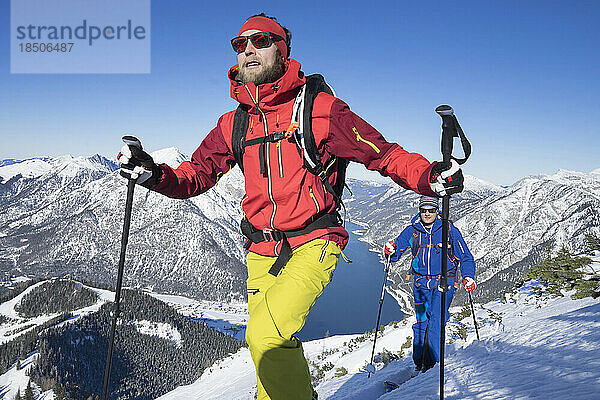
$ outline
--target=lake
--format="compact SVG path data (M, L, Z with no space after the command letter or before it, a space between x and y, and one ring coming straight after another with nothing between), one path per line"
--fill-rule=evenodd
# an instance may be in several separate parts
M314 306L303 329L296 335L303 341L318 339L330 335L353 334L363 333L375 329L384 274L384 265L377 254L370 251L367 243L358 240L359 236L352 232L363 229L355 224L347 223L346 228L351 236L344 253L353 263L346 263L341 257L332 280ZM383 306L380 324L385 325L392 321L398 321L404 319L404 314L395 299L386 292Z

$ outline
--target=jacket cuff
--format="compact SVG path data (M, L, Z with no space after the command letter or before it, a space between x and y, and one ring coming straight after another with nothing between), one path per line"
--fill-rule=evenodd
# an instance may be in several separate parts
M420 194L427 196L436 198L440 197L432 190L430 182L431 172L433 168L437 163L438 161L431 163L429 167L423 172L420 178L417 186Z

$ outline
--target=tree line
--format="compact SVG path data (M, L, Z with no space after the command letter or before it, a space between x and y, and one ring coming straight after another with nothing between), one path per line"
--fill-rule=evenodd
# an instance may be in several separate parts
M169 305L146 294L126 289L122 297L122 310L115 338L109 394L109 399L153 399L181 385L190 384L200 377L203 371L219 359L238 350L245 343L208 327L204 322L193 320L181 315ZM45 380L63 385L72 397L84 399L101 393L112 317L112 303L106 303L98 312L82 317L74 323L45 330L40 337L38 363L33 367L32 376L37 381ZM134 322L141 320L169 324L181 334L181 345L162 337L139 333Z

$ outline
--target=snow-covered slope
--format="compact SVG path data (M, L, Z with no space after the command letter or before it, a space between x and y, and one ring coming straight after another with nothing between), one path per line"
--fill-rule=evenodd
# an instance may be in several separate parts
M0 376L0 399L13 400L18 392L23 400L24 396L24 393L30 380L28 374L36 360L37 352L34 352L21 362L21 368L18 369L14 366ZM34 382L31 382L31 388L36 400L54 400L54 391L50 390L43 392L41 390Z
M597 399L600 392L600 360L597 353L600 348L600 299L572 300L569 296L553 298L536 294L537 283L531 282L504 299L476 306L476 313L479 321L481 340L477 341L470 316L459 322L468 329L466 341L450 334L453 343L447 345L445 376L445 396L449 399L566 399L590 400ZM439 371L437 367L411 379L412 368L411 349L404 350L404 359L387 363L377 362L378 371L369 378L359 370L370 360L372 341L358 335L332 337L305 343L304 348L309 363L327 371L316 389L321 400L362 400L439 399ZM252 400L255 392L254 368L247 348L209 368L194 384L181 387L159 398L163 400L224 399ZM377 356L385 349L393 353L402 352L402 346L411 335L412 317L395 326L387 326L377 341ZM389 392L384 384L386 380L400 384L399 388ZM453 317L448 326L448 332L455 331L459 324Z
M55 328L67 325L76 330L82 317L98 311L103 304L114 299L114 292L83 285L84 287L97 293L99 298L95 304L72 311L66 320L49 321L63 313L45 314L34 317L20 315L15 308L28 295L41 286L58 280L49 280L33 284L12 299L0 304L0 360L7 361L6 355L13 361L15 341L8 348L1 345L15 339L18 347L20 337L45 323L52 323ZM213 328L230 336L243 340L247 318L247 309L245 304L225 304L196 300L184 297L153 293L147 293L171 306L176 311L192 320L201 321ZM184 351L190 359L202 356L185 349L190 340L189 333L186 329L185 324L169 322L168 318L162 321L151 320L144 318L138 318L119 325L118 331L125 325L133 326L138 333L165 339ZM37 361L39 348L20 360L20 369L14 364L4 373L0 375L0 399L13 400L18 389L22 396L29 380L28 372ZM88 340L94 344L94 332L86 332L85 336L73 338L71 346L79 346ZM54 398L52 389L43 393L33 384L33 390L39 400L50 400ZM105 360L106 347L98 346L98 360ZM218 340L213 339L207 346L221 346ZM121 302L121 311L127 310L127 303ZM142 351L154 350L142 347L137 348ZM150 309L144 308L145 312L150 313ZM171 359L163 360L167 364ZM19 343L23 346L24 340ZM207 347L207 352L212 350Z

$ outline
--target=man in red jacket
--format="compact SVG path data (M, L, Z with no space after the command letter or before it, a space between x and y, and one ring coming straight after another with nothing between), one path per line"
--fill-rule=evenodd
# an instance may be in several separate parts
M231 41L238 63L230 69L231 97L248 108L249 120L245 140L257 142L244 148L243 161L246 194L242 202L245 218L244 233L251 233L248 243L248 304L250 316L246 332L246 338L257 373L258 399L292 399L307 400L317 397L311 385L309 369L303 354L301 342L294 336L304 325L310 310L330 280L342 250L348 241L348 234L340 223L336 208L336 199L319 178L304 167L301 152L292 138L284 138L275 142L259 142L267 135L292 129L292 112L296 96L306 81L299 62L289 57L291 33L272 18L261 14L250 17L242 26L237 36ZM319 153L323 160L338 157L357 162L390 178L403 187L428 196L441 196L446 193L452 194L462 190L462 173L456 164L431 163L419 154L408 152L397 144L387 142L379 132L350 110L344 101L322 91L315 97L312 114L312 128ZM190 159L174 169L164 164L158 165L135 142L124 146L119 157L122 163L121 174L152 190L174 198L188 198L205 192L236 164L232 140L235 110L221 116L215 128L207 135ZM329 177L332 184L336 178L334 174Z

